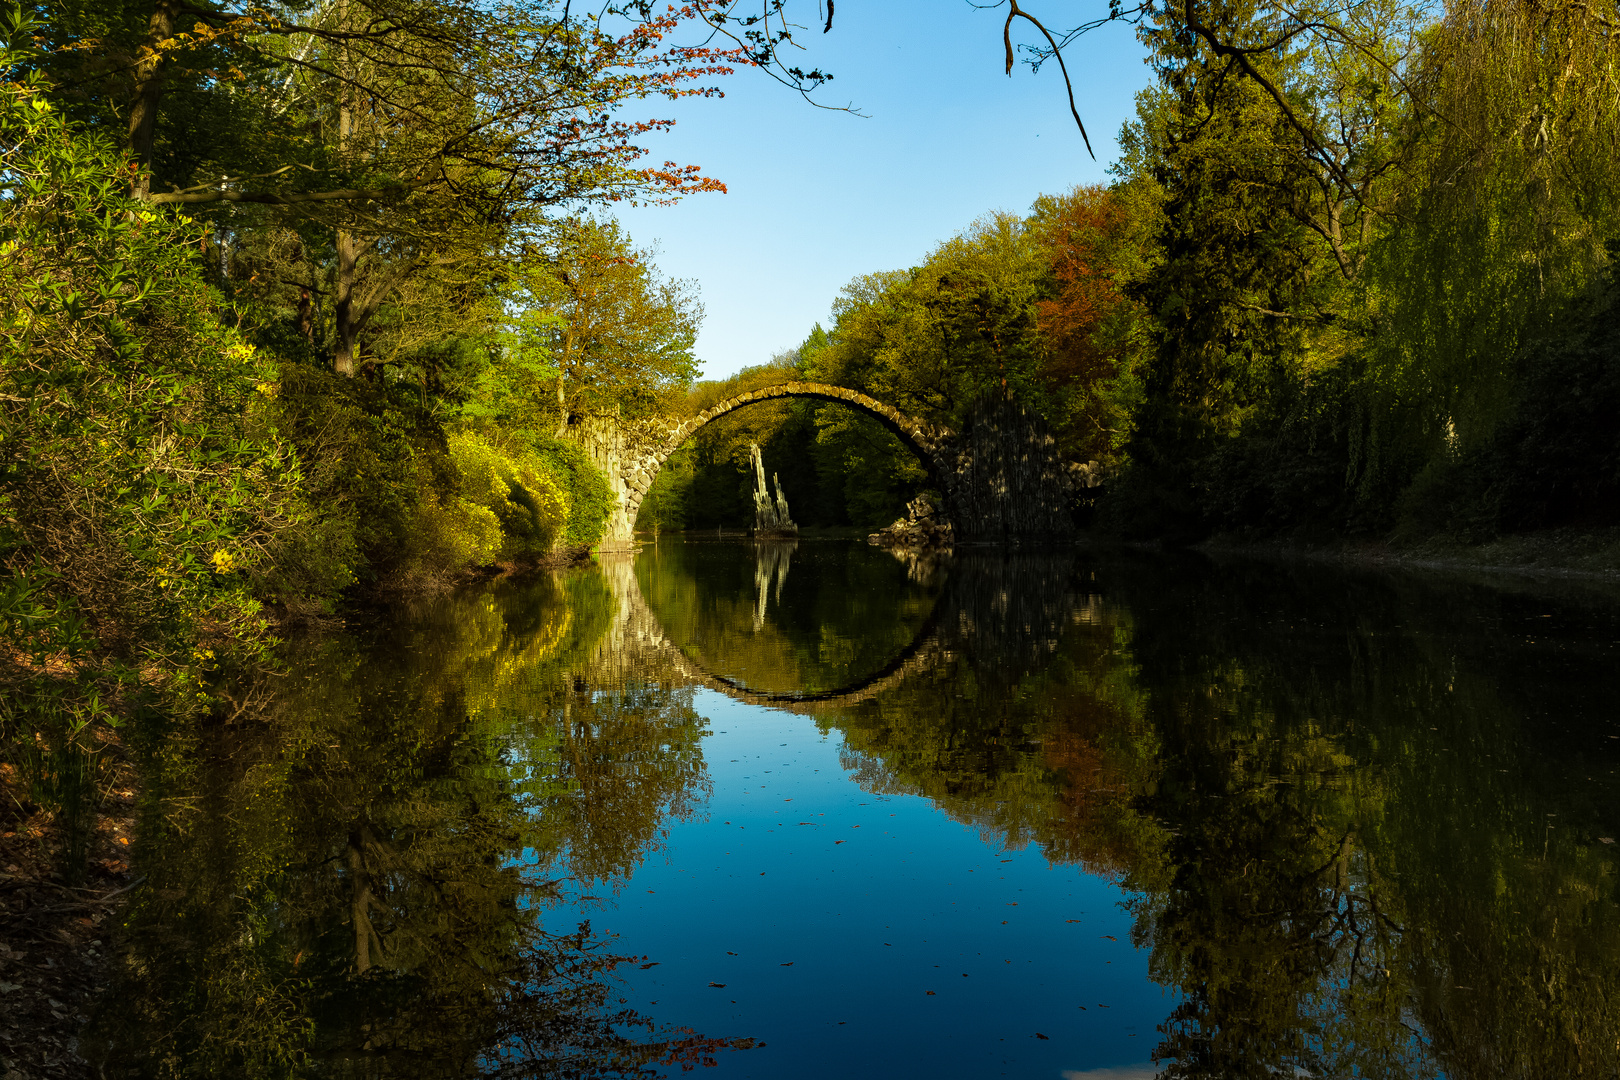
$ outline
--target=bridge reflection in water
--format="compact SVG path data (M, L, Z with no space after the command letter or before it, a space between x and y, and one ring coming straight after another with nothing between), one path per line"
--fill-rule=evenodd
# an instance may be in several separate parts
M1620 726L1613 705L1620 607L1602 596L1196 556L1004 552L907 559L861 545L671 542L629 560L427 600L371 627L289 642L286 674L256 674L228 692L236 720L176 729L145 768L137 869L147 880L120 931L117 978L84 1045L108 1075L590 1076L702 1063L770 1077L1051 1075L1125 1066L1177 1076L1564 1077L1620 1074Z
M1150 971L1180 998L1159 1026L1157 1053L1174 1075L1219 1077L1303 1070L1311 1075L1454 1076L1610 1075L1620 1066L1620 914L1616 892L1620 737L1607 696L1620 624L1614 605L1437 580L1254 562L1123 554L1101 559L1009 552L893 564L888 587L906 617L884 627L877 612L850 613L842 626L803 620L780 600L810 568L786 548L731 549L738 618L670 583L686 574L726 591L695 544L603 567L618 602L617 645L636 657L628 666L753 706L812 716L842 737L844 763L867 791L921 795L1001 848L1034 845L1056 864L1072 864L1118 881L1135 915L1134 939L1151 951ZM886 651L822 665L843 638L883 635ZM777 665L763 664L748 643L774 631L801 647L766 649ZM1532 623L1537 633L1521 646L1504 640L1500 628ZM845 592L844 580L803 581L806 592Z

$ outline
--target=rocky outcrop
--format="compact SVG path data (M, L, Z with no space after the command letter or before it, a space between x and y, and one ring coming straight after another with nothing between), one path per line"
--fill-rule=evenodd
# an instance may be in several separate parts
M798 527L790 518L787 501L782 492L779 477L773 474L776 491L774 501L766 482L761 452L758 444L750 444L752 462L756 477L756 486L754 497L756 512L754 536L761 539L786 539L798 537Z
M891 548L922 549L950 548L954 540L954 529L941 503L927 495L920 495L908 504L906 516L896 520L892 525L868 537L868 543Z

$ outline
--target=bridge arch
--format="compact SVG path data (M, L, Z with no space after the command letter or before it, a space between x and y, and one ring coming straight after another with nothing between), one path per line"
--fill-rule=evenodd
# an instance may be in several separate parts
M643 445L624 448L620 470L622 486L620 511L610 523L607 540L630 542L641 503L667 459L697 431L719 417L736 410L767 401L791 398L820 400L844 405L873 417L919 458L930 478L945 496L946 514L954 517L956 476L954 431L910 416L859 391L824 383L792 381L738 394L704 410Z

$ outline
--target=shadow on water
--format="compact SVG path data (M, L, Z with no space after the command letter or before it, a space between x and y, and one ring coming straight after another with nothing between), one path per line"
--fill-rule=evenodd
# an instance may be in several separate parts
M610 1076L695 1062L750 1041L669 1029L622 1006L611 972L624 959L586 926L547 927L559 882L612 892L658 847L667 824L699 815L710 788L693 694L703 686L749 701L773 694L841 738L845 765L868 791L917 794L1002 846L1025 846L1118 882L1153 980L1175 991L1152 1058L1166 1076L1611 1077L1620 1069L1620 911L1616 896L1620 731L1612 695L1620 617L1613 603L1430 579L1205 557L1021 553L902 559L862 546L665 543L637 557L536 582L486 586L412 609L384 632L296 642L285 674L237 690L237 721L170 733L149 747L139 862L149 881L123 932L122 973L91 1033L109 1075Z

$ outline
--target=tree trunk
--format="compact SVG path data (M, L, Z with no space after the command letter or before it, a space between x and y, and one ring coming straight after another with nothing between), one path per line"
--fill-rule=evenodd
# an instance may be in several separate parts
M354 308L354 293L358 276L357 265L361 247L353 233L345 228L338 228L336 234L337 274L334 308L336 343L333 363L335 373L350 377L355 374L355 352L360 320ZM349 85L346 80L338 91L338 150L340 159L347 163L355 125ZM346 34L351 28L348 0L338 0L338 27ZM339 48L338 68L346 78L351 75L349 50L346 40Z
M146 42L135 68L134 93L130 108L127 144L140 171L131 186L131 194L137 198L145 199L150 193L149 170L152 162L155 125L162 94L162 65L161 44L173 36L176 8L174 0L155 0L149 21Z
M559 416L556 437L561 438L567 434L569 419L566 396L565 375L568 369L573 349L574 337L573 329L565 331L563 351L558 363L557 386L556 390L559 409Z
M307 342L314 343L314 305L310 290L303 287L300 291L300 297L297 307L297 331Z
M360 313L355 310L354 295L358 277L357 266L361 246L351 231L339 228L336 236L337 258L337 275L334 310L337 338L333 369L339 374L352 377L355 373L355 348L361 321Z

